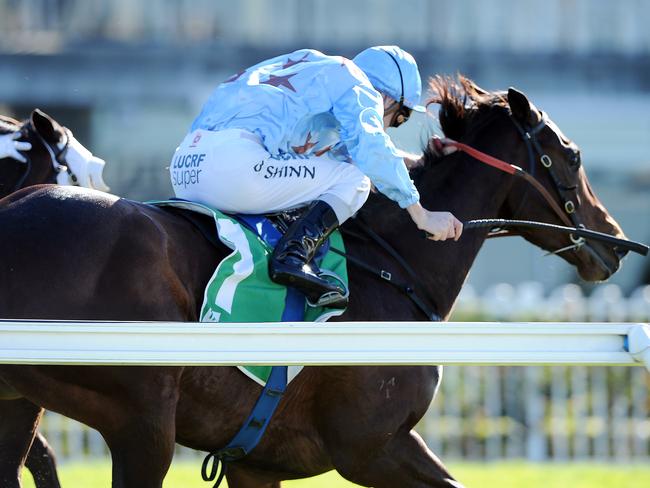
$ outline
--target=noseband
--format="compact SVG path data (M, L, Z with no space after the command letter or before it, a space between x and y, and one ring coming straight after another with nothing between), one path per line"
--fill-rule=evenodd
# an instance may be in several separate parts
M546 114L541 110L541 118L538 124L533 127L522 126L511 114L510 118L525 143L528 155L530 174L531 178L535 178L536 159L538 159L542 165L548 172L559 196L562 204L563 211L554 210L565 224L581 229L586 229L576 211L577 207L577 194L575 200L568 193L577 191L577 185L567 186L562 183L555 170L552 159L549 155L544 152L537 139L537 135L547 126L548 122ZM587 243L583 237L577 237L571 234L570 238L573 244L564 248L552 252L557 253L572 249L578 250ZM513 215L516 215L526 202L527 192L526 192L519 206Z

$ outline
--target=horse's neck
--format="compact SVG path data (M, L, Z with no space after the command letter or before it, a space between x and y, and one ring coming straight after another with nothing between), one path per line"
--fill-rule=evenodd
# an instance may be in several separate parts
M0 159L0 198L8 195L12 192L17 189L16 186L25 170L23 164L25 163L18 163L8 158Z
M459 241L435 242L424 238L423 232L417 229L406 212L380 198L374 197L368 202L365 220L396 249L418 274L419 282L414 284L435 304L436 311L442 318L448 316L473 263L486 237L487 230L466 230ZM441 162L438 167L427 170L431 174L423 174L416 182L422 197L423 206L431 210L449 211L462 221L474 219L496 218L503 203L510 182L507 176L489 168L484 168L464 155L454 155L447 158L449 162Z

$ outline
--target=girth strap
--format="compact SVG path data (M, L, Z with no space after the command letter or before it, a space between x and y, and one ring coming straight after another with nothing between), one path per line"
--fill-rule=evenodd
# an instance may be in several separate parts
M204 481L212 481L217 478L213 488L218 488L226 475L228 463L242 459L259 443L285 391L287 383L287 366L274 366L264 388L251 413L239 431L226 447L209 453L203 461L201 474Z
M212 481L217 478L213 488L218 488L226 475L228 463L242 459L258 445L278 405L282 398L287 385L287 366L273 366L269 378L249 416L235 436L225 447L209 453L203 461L201 473L204 481ZM269 221L264 221L258 226L261 230L260 235L270 246L275 246L281 237L280 233ZM297 308L287 305L282 316L282 321L302 321L302 315L297 315ZM286 303L304 303L304 296L294 288L287 287ZM251 216L239 215L240 222L257 232L258 222Z

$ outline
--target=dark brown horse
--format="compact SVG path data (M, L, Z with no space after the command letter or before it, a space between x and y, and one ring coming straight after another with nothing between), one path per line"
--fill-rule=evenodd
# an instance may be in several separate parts
M207 280L226 250L213 248L189 222L157 208L88 190L53 186L22 190L0 202L0 317L29 318L196 321ZM62 413L99 430L112 451L113 487L160 487L172 457L175 442L205 451L223 447L237 431L255 402L261 389L233 367L61 367L1 365L0 380L20 398L0 403L0 484L13 488L43 408ZM350 481L370 487L461 487L412 429L428 408L440 380L440 367L308 367L290 384L263 440L249 456L229 467L229 487L279 487L280 480L307 477L335 468ZM524 183L459 153L440 158L430 146L412 174L425 208L451 211L461 219L498 217L530 219L561 223L543 200ZM440 79L431 83L441 105L440 120L445 134L502 159L527 167L527 149L512 119L525 128L538 126L543 117L521 92L487 93L462 78L459 85ZM424 239L407 214L379 194L373 194L359 216L398 251L419 274L418 288L441 317L447 317L487 232L468 229L459 242L434 242ZM573 190L579 217L587 227L621 237L623 232L592 192L575 146L554 125L545 123L535 137L565 186ZM350 307L340 320L426 320L421 311L396 288L364 271L350 267ZM561 255L587 280L604 280L618 269L620 256L611 249L595 242ZM351 233L346 234L348 252L407 281L407 273L382 249ZM531 229L523 237L544 249L554 250L571 244L567 237ZM560 200L554 183L534 160L541 183ZM344 228L353 232L358 223L353 219ZM390 383L390 395L381 387Z
M0 134L21 132L21 140L32 143L32 149L24 153L27 159L26 163L7 158L0 160L0 199L20 189L39 184L54 184L58 183L73 184L78 177L71 168L75 167L86 170L78 165L89 165L86 150L75 141L74 147L70 149L70 132L47 114L38 109L34 109L27 120L21 122L10 117L0 115ZM43 436L37 432L25 464L33 475L37 488L57 488L59 485L56 474L56 464L54 454ZM101 171L93 174L96 186L101 189L109 189L104 185ZM92 186L90 177L76 182L78 184Z

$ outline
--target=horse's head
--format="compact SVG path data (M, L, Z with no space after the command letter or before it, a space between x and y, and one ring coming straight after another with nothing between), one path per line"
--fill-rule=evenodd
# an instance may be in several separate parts
M511 88L506 92L489 92L478 87L470 80L460 76L459 83L449 79L437 78L431 81L431 87L436 94L431 102L440 103L440 124L446 136L473 146L523 168L542 184L560 208L563 215L559 215L536 189L528 182L520 178L513 178L501 205L498 217L508 219L530 220L586 228L624 238L622 230L595 195L587 178L578 146L564 135L546 114L534 106L523 93ZM598 242L580 241L560 233L530 229L517 231L523 238L552 253L567 248L557 254L575 266L583 279L590 281L604 280L617 271L624 253Z
M20 140L31 143L32 149L23 153L27 160L26 164L7 157L0 161L0 198L5 196L21 188L38 184L55 183L66 185L78 185L105 191L109 189L104 183L102 175L104 161L94 156L72 136L71 132L42 111L35 109L29 118L22 123L9 117L0 116L0 133L21 132Z

